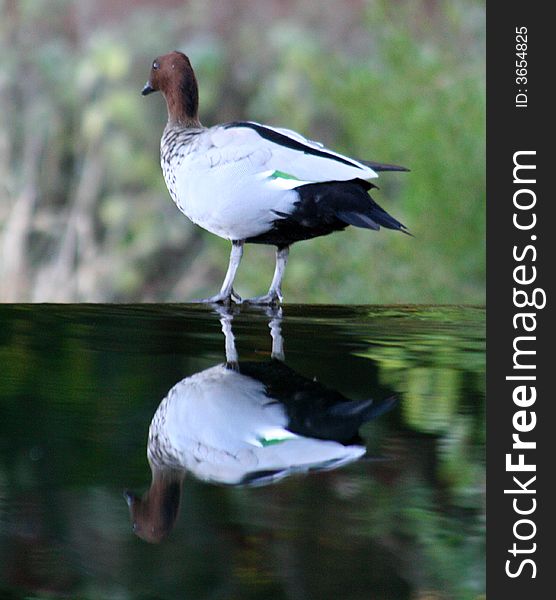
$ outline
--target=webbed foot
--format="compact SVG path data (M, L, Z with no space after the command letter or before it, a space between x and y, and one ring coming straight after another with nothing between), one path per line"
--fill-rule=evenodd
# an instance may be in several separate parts
M245 299L244 302L248 304L259 305L277 305L282 303L283 299L282 294L280 290L270 290L267 294L251 298Z
M191 301L195 303L218 304L226 305L228 306L232 304L232 302L238 304L242 304L243 300L232 288L229 293L221 292L213 296L201 299Z

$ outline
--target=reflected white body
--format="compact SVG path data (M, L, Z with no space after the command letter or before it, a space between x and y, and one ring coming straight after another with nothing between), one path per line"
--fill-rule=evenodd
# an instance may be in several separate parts
M263 384L221 364L182 380L172 388L155 413L149 430L148 457L152 467L182 467L200 479L226 484L266 484L298 471L334 468L357 459L365 453L365 447L358 445L344 445L337 442L302 437L287 430L288 419L283 405L267 395Z

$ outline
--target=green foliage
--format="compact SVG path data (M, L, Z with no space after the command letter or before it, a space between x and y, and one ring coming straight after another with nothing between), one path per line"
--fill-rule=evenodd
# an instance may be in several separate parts
M410 228L414 238L385 230L378 233L354 229L294 246L284 285L289 301L368 303L403 302L484 302L484 8L481 2L444 3L368 1L363 9L321 11L298 1L277 17L269 2L221 15L216 7L194 0L181 7L159 10L138 8L118 21L89 20L96 4L90 0L79 3L75 25L63 18L73 3L63 0L3 4L0 32L0 99L3 107L0 129L0 245L1 299L6 300L185 300L214 291L222 279L229 245L198 229L178 213L166 192L158 163L158 144L165 117L162 98L142 99L139 94L153 57L176 46L191 55L200 82L201 118L206 125L244 117L291 128L351 155L409 166L411 173L384 173L372 197ZM263 292L272 273L272 250L251 246L238 277L238 289L243 296Z

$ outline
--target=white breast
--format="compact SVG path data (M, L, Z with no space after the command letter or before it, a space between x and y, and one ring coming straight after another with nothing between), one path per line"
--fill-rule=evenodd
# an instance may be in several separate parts
M298 199L296 191L278 186L269 176L268 162L271 158L271 149L263 144L253 144L249 136L248 143L236 143L221 147L214 143L214 130L173 130L169 128L164 133L161 144L161 163L165 181L172 198L180 210L192 221L207 230L221 237L232 240L246 239L266 232L277 217L276 212L289 213Z
M281 189L271 183L266 173L261 173L258 156L252 155L235 161L208 166L204 159L194 156L187 156L177 170L175 176L176 202L183 213L195 223L207 230L221 237L232 240L245 239L266 232L277 217L276 212L289 213L298 199L298 194L294 190Z

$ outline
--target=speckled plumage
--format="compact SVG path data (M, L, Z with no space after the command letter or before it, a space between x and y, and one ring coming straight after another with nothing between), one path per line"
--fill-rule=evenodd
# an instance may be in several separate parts
M205 130L202 128L184 128L178 125L167 124L163 132L160 146L161 152L160 156L161 160L161 166L165 182L171 197L177 206L183 211L183 209L180 205L175 184L176 182L176 172L179 168L185 156L192 152L195 152L196 145L194 140Z

